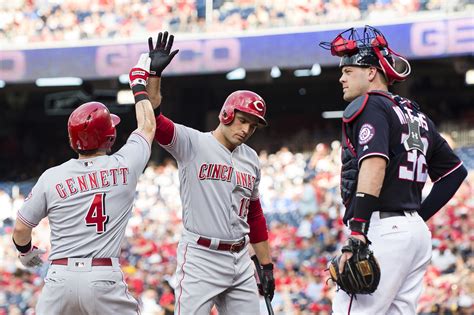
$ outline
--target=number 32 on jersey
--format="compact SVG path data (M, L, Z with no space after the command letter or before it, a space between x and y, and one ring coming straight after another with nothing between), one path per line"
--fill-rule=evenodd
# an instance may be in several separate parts
M96 193L85 217L85 221L87 226L96 226L96 234L101 234L106 231L106 224L110 218L106 214L105 202L105 198L106 194L104 193Z
M399 168L399 178L401 179L423 183L427 181L428 174L427 171L427 164L425 156L426 154L416 149L411 149L413 150L407 151L407 164L405 165L401 164ZM428 146L428 142L426 138L422 137L421 139L424 145L426 153Z

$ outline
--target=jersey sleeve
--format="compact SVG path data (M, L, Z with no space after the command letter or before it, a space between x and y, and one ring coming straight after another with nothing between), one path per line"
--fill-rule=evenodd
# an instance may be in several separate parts
M17 219L29 227L32 228L36 227L43 218L47 216L47 208L45 180L45 175L43 174L38 180L25 200L22 206L19 210L17 214Z
M355 120L352 124L351 132L351 140L357 153L359 166L362 160L370 156L379 156L384 158L389 162L389 116L382 101L376 97L371 96L364 110Z
M143 171L150 157L151 153L151 145L141 133L136 129L129 137L125 145L118 151L114 155L122 157L123 159L127 161L127 165L134 174L138 178Z
M260 180L261 176L260 166L259 166L257 172L255 181L253 190L250 198L252 201L259 200L260 196L259 189ZM258 163L257 161L257 165L259 165L259 161Z
M175 126L173 135L172 139L170 143L166 145L160 144L163 148L167 151L176 159L179 164L184 164L193 159L195 154L195 144L197 144L198 138L198 131L180 124L175 123L174 126Z
M449 145L446 141L434 128L434 124L432 125L433 135L433 151L428 161L427 160L428 168L428 173L432 181L435 182L446 176L461 166L462 162Z

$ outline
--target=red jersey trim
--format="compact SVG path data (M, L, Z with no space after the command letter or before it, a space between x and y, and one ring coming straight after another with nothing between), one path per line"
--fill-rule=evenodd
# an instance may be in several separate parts
M17 214L17 218L23 223L29 227L32 228L36 227L39 224L35 224L26 219L24 216L23 217L19 211Z
M387 168L390 161L390 158L386 155L382 153L375 152L362 156L358 161L358 166L360 170L360 168L361 162L365 159L369 157L370 157L378 156L384 158L387 162Z
M463 163L461 160L455 167L450 170L445 174L441 176L437 179L431 182L435 183L442 179L443 178L447 176L453 172L460 167Z

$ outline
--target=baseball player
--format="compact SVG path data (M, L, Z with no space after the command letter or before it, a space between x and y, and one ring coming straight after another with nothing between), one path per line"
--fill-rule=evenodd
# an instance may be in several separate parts
M389 92L387 87L398 81L404 81L410 73L410 66L407 60L390 49L386 39L381 32L367 25L361 34L352 28L340 34L331 43L321 43L322 47L331 50L332 55L341 57L340 66L342 74L339 80L342 86L344 100L350 103L343 113L343 145L341 183L341 191L346 210L343 219L350 229L350 235L339 261L339 272L343 274L345 265L356 247L370 244L381 270L381 277L378 287L373 294L352 296L339 289L333 302L334 314L372 314L415 314L417 301L422 291L422 280L431 257L431 234L425 222L431 217L451 198L467 175L465 167L436 129L434 124L415 102ZM421 191L429 175L435 185L427 198L422 202ZM399 73L395 68L395 59L405 64L405 70Z
M219 115L220 125L212 132L203 132L175 123L161 113L156 117L157 127L155 140L177 160L179 171L181 201L182 199L184 232L178 246L175 297L175 314L209 314L215 304L220 314L259 314L259 302L253 264L248 254L249 241L262 265L266 286L260 290L267 293L272 297L274 292L273 265L271 260L266 223L259 200L259 192L260 170L258 156L254 150L244 144L258 128L268 125L265 119L266 104L260 96L250 91L236 91L228 96ZM170 53L173 36L159 33L156 47L149 39L150 55L152 59L151 71L158 74L148 89L151 99L159 93L159 78L162 68L160 64Z
M78 159L72 159L58 166L48 169L42 174L18 213L13 235L13 242L18 250L21 263L27 267L41 266L44 251L32 245L32 230L43 218L48 217L51 230L51 251L49 258L51 264L44 280L45 284L36 307L36 315L122 314L139 314L138 302L129 294L118 260L121 244L132 209L138 179L148 162L156 125L154 112L146 92L146 87L151 58L146 54L142 54L136 66L131 69L129 76L136 103L135 107L138 127L129 137L125 145L114 154L108 156L116 137L116 126L120 121L119 117L110 113L106 106L98 102L90 102L82 105L72 112L68 121L68 130L70 146L78 155Z

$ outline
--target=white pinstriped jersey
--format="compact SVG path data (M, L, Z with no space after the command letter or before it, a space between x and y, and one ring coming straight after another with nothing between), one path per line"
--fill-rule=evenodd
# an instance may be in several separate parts
M132 210L138 178L143 171L150 157L150 144L139 132L135 131L130 136L127 142L119 151L112 155L107 155L86 159L72 159L58 166L46 170L40 177L18 213L18 219L33 229L44 217L48 217L51 230L51 249L50 260L73 257L118 257L126 226Z
M163 146L178 161L180 184L180 191L183 209L183 223L186 230L200 235L228 240L241 238L249 233L249 225L246 223L250 200L255 200L259 198L258 186L260 179L260 169L258 156L255 151L245 144L241 144L231 152L209 132L204 133L188 127L175 123L174 134L171 143Z

